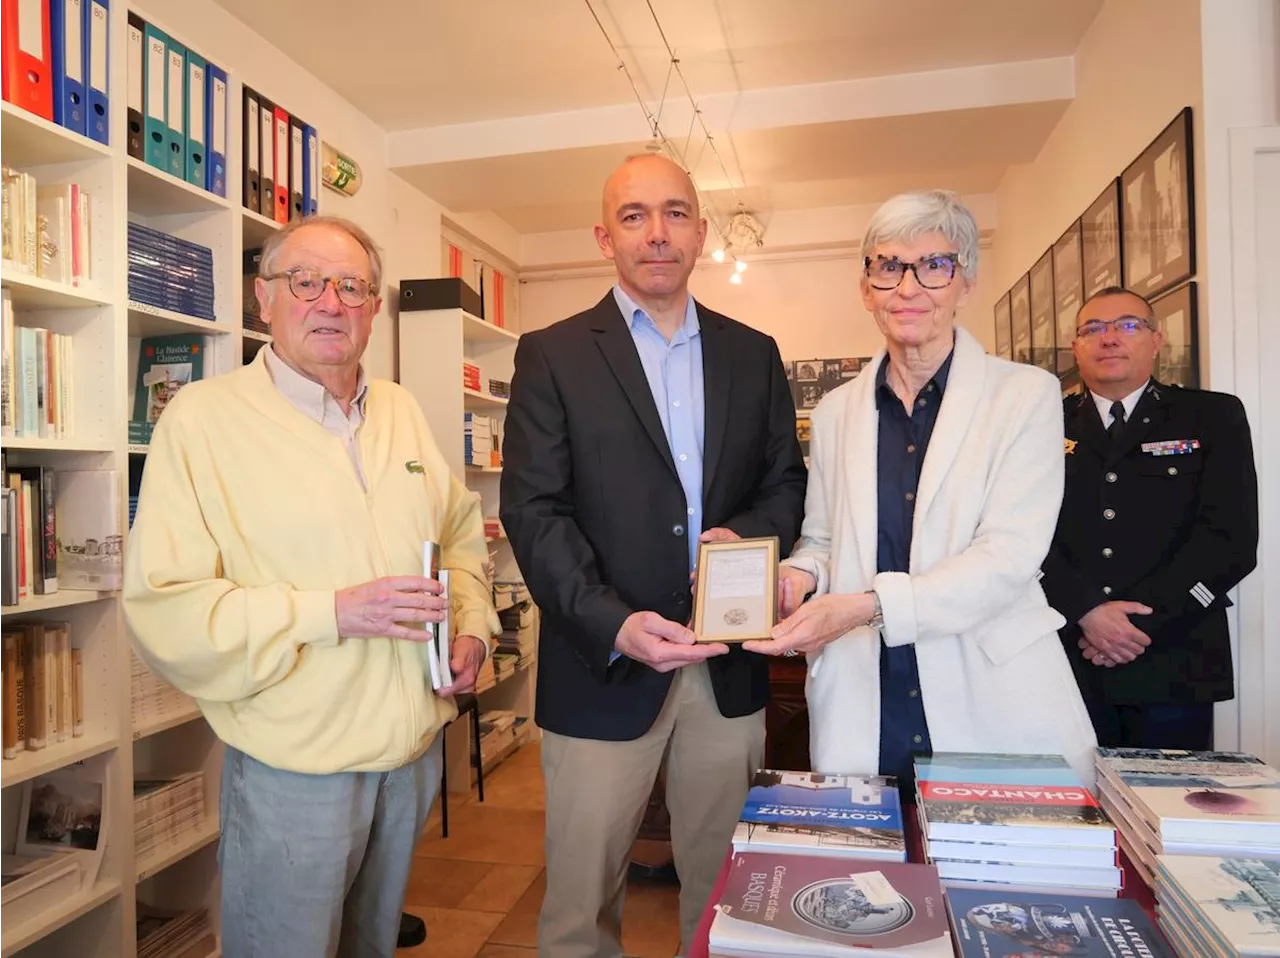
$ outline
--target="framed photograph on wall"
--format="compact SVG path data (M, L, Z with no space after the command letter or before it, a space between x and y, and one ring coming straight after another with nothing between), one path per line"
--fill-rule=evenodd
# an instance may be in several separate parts
M1163 335L1163 342L1154 372L1155 378L1162 382L1194 388L1199 387L1197 282L1191 280L1151 301L1157 330Z
M1055 351L1055 323L1053 258L1051 249L1045 252L1029 271L1030 310L1031 314L1031 363L1056 373Z
M1060 375L1071 370L1076 365L1071 345L1075 335L1077 313L1082 303L1083 279L1081 251L1081 221L1077 220L1059 239L1053 246L1053 276L1056 329L1056 364L1053 370Z
M1127 288L1149 298L1175 286L1195 274L1195 242L1192 161L1192 108L1186 107L1122 174L1124 280Z
M1117 177L1103 191L1081 217L1081 257L1085 299L1105 287L1122 285L1121 266L1121 224L1120 181Z
M1014 284L1009 294L1010 300L1013 361L1023 363L1031 363L1031 314L1029 276L1025 275Z
M997 300L994 307L995 339L995 353L999 358L1012 359L1012 339L1010 301L1009 293L1005 293Z

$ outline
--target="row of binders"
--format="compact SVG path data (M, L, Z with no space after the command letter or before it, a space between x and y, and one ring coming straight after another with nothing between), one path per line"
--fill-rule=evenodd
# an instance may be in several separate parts
M282 225L318 212L318 192L321 181L320 143L316 129L245 85L243 89L243 206Z
M3 0L3 99L18 107L103 144L109 143L109 21L107 0Z
M130 11L128 15L128 46L127 146L129 155L188 183L226 197L227 115L227 72Z

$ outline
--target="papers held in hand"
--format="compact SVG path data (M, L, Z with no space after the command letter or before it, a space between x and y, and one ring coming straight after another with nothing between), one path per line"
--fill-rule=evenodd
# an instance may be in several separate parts
M450 645L452 621L449 587L449 570L440 568L440 547L436 542L424 541L423 561L425 577L435 579L440 582L445 603L444 618L441 623L427 623L425 629L430 637L424 644L424 652L433 690L437 690L453 685L453 678L450 667Z
M777 620L777 602L779 543L777 536L700 543L694 594L694 612L691 628L699 642L740 642L750 640L767 640Z

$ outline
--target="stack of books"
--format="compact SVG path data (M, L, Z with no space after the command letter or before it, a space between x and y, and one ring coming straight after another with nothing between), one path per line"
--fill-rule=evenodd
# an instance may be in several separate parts
M763 770L756 771L733 840L734 852L769 851L789 854L860 858L905 862L907 857L899 793L893 778Z
M155 675L137 655L131 651L131 710L134 729L142 728L152 723L165 720L195 708L194 700Z
M212 249L130 221L128 225L128 294L131 301L208 320L215 320Z
M200 908L185 912L157 909L139 901L137 909L137 958L170 958L175 955L184 958L206 958L217 952L217 940L206 909Z
M1160 925L1181 957L1222 956L1226 958L1280 955L1280 861L1206 856L1161 855L1159 860L1155 887Z
M1121 845L1149 885L1154 885L1160 855L1193 855L1280 858L1280 772L1248 753L1099 748L1096 761L1101 802L1119 827Z
M500 447L495 445L494 424L492 417L470 412L464 412L464 463L468 465L491 467L498 465L500 458L496 453Z
M1068 955L1080 958L1173 958L1172 952L1138 903L1131 900L1104 901L1091 898L996 891L952 889L947 890L947 903L960 958L1025 958L1029 956Z
M192 772L173 776L134 780L134 821L136 856L141 861L166 845L200 829L205 821L203 772Z
M498 651L514 656L516 660L516 667L522 669L532 664L536 655L537 643L536 617L532 602L525 600L504 609L498 614L503 630L498 640Z
M710 931L710 950L716 956L829 956L874 954L918 958L953 958L953 944L937 870L927 865L832 857L746 852L736 855Z
M1062 756L960 753L938 753L916 759L917 808L926 854L947 887L1117 897L1123 885L1123 872L1119 865L1115 827Z

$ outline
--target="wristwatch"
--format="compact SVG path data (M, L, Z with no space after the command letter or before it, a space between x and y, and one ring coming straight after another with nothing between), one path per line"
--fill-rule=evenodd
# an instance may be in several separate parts
M874 590L870 590L869 594L873 595L874 603L874 608L872 616L867 622L867 626L877 630L882 630L884 625L884 620L882 606L878 594Z

